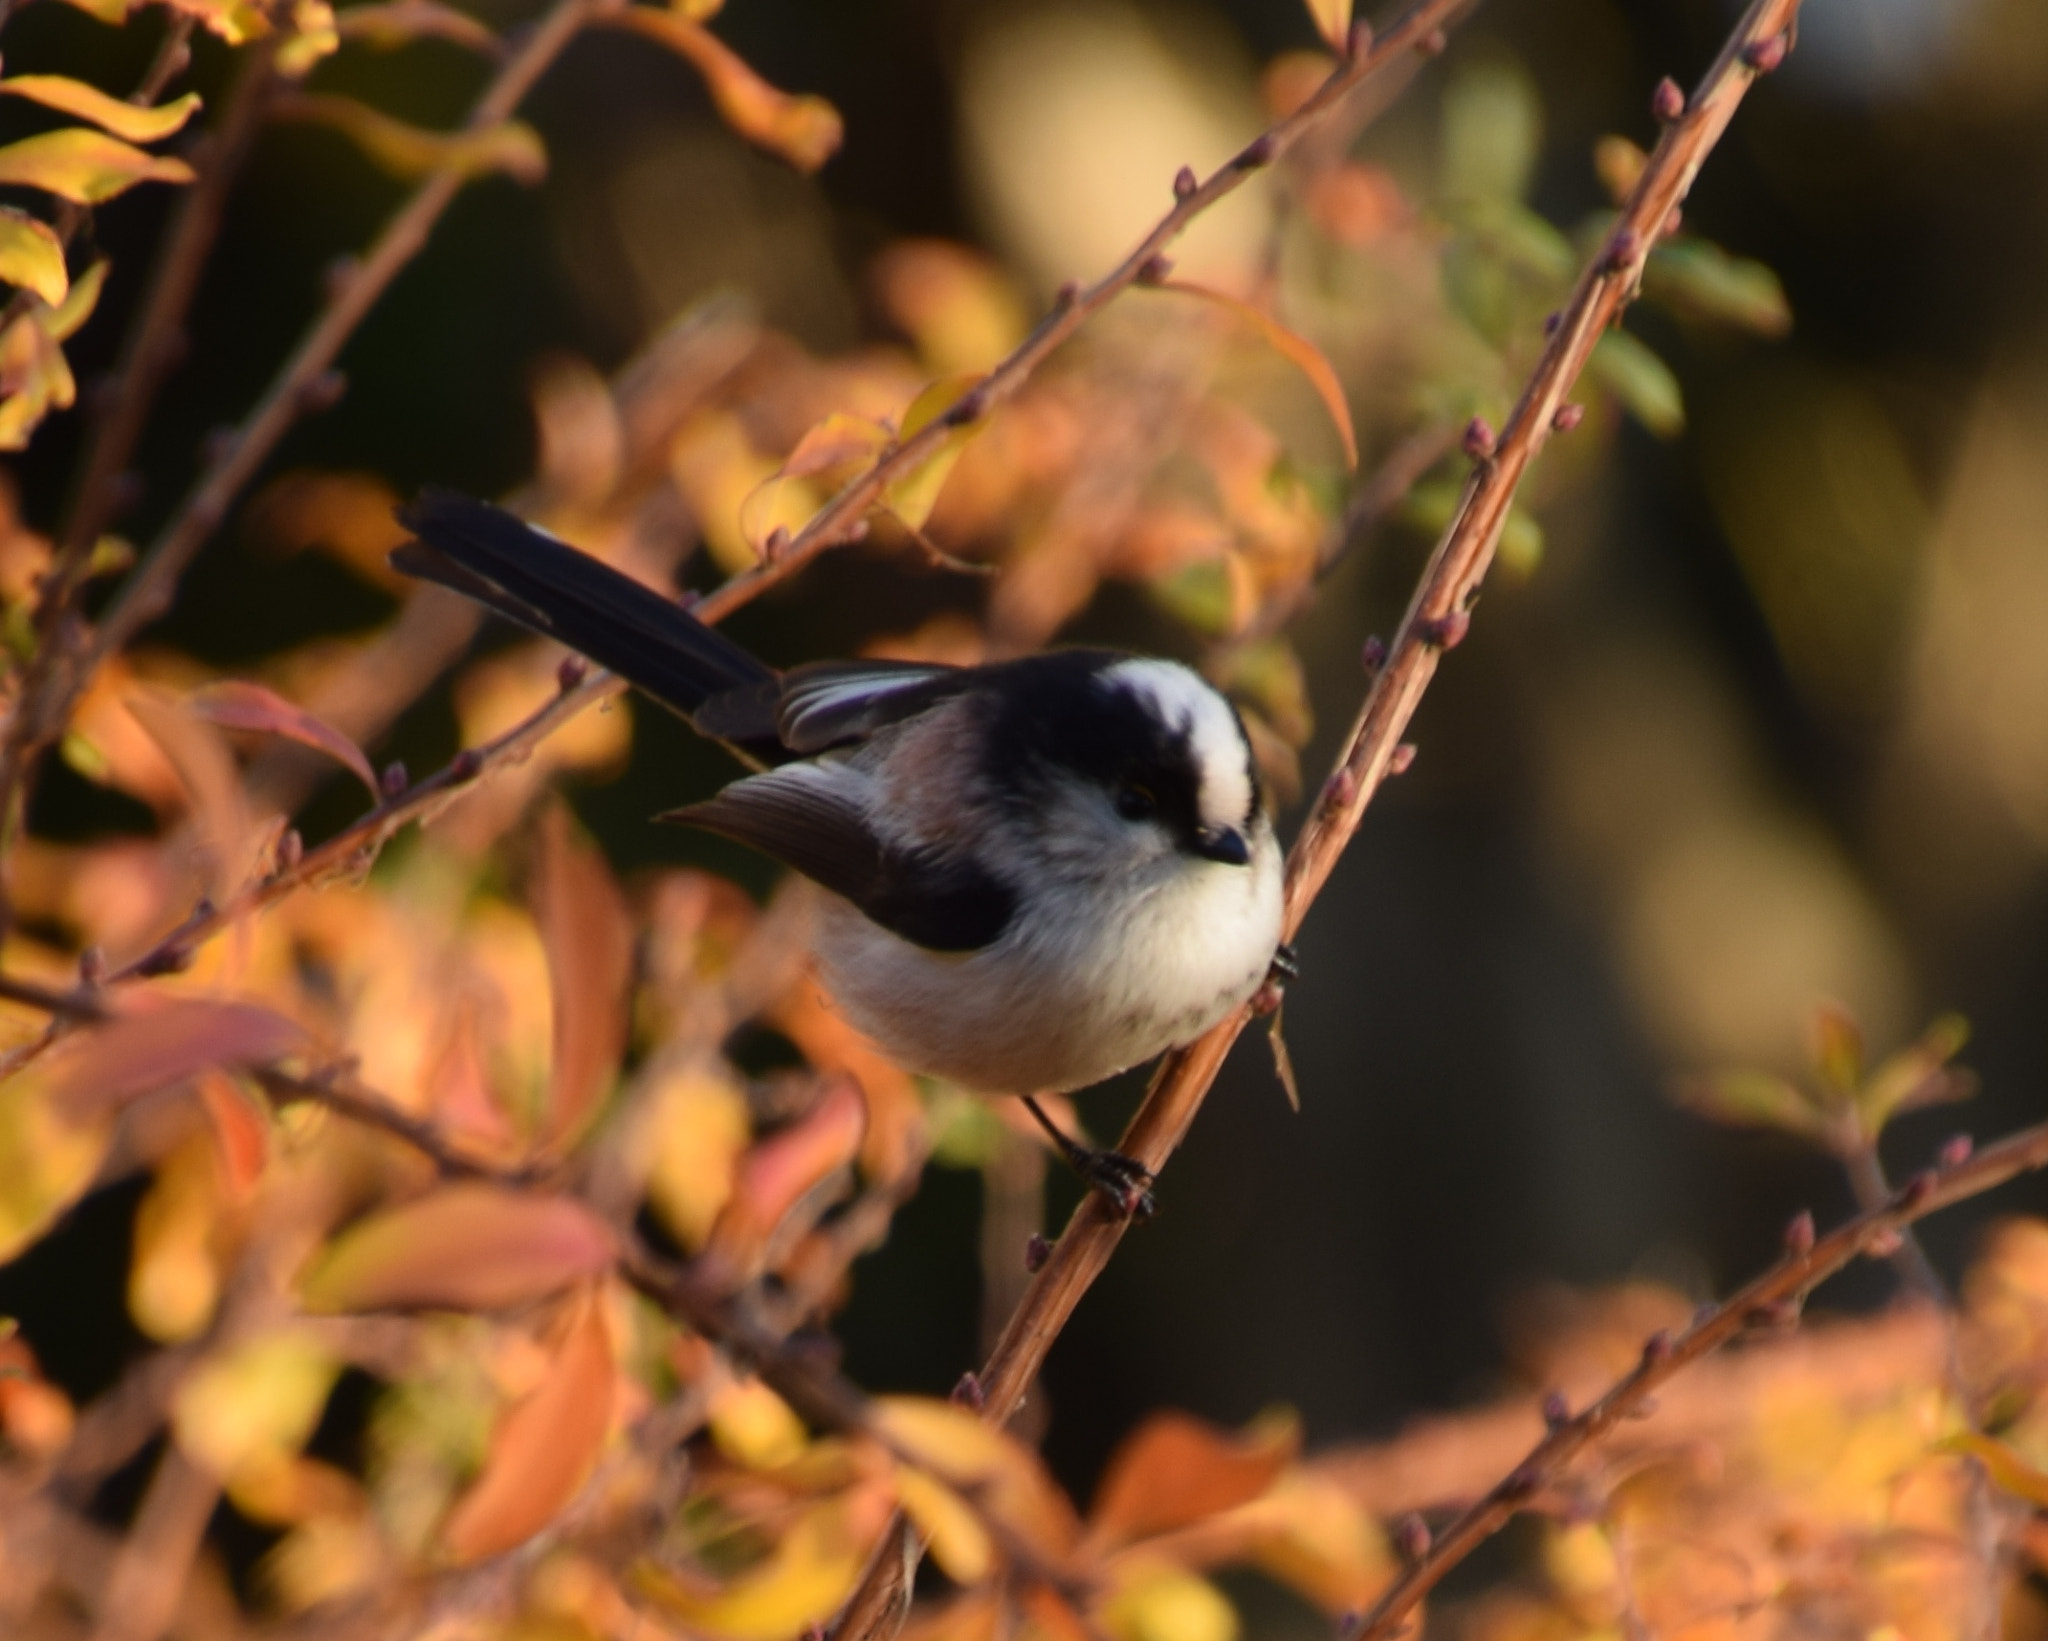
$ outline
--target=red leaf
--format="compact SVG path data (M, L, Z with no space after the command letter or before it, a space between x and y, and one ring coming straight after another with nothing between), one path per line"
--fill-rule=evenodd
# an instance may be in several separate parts
M548 959L552 1006L552 1073L541 1138L556 1142L580 1130L611 1081L625 1047L628 1025L627 1006L632 954L632 925L626 904L600 853L572 835L566 812L557 805L543 818L539 872L534 894L536 918Z
M1212 287L1176 279L1159 282L1154 288L1185 293L1215 303L1254 326L1268 345L1300 369L1317 392L1337 429L1345 452L1347 467L1355 471L1358 461L1356 434L1345 393L1333 367L1318 347L1259 307Z
M304 1043L305 1031L291 1020L259 1005L196 999L163 1000L82 1032L61 1050L62 1061L51 1066L50 1096L58 1108L77 1118L106 1114L138 1098L187 1079L209 1067L259 1065L279 1058Z
M483 1471L455 1506L443 1528L442 1543L450 1559L465 1564L503 1553L532 1537L572 1501L595 1465L610 1425L615 1382L612 1348L599 1288L592 1285L574 1295L546 1373L532 1391L506 1411L494 1432Z
M351 739L309 712L256 683L230 679L210 685L187 697L187 706L200 717L227 728L283 736L320 751L342 763L363 782L375 803L381 796L377 777L367 757Z
M617 1251L610 1228L580 1202L481 1184L456 1184L363 1221L337 1239L302 1284L304 1303L315 1310L350 1311L395 1308L497 1309L537 1299L609 1267Z

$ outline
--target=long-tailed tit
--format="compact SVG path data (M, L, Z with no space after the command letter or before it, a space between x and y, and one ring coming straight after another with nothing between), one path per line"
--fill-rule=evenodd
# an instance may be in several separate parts
M1228 700L1187 666L1105 650L1073 649L971 667L890 661L823 661L779 673L669 599L492 505L431 491L400 514L416 538L391 555L397 569L448 587L608 668L760 767L708 799L666 816L758 848L829 890L817 949L828 987L851 1020L904 1067L990 1093L1076 1090L1194 1038L1256 992L1280 956L1281 858L1244 727ZM1082 1153L1032 1102L1034 1111L1085 1173L1130 1205L1142 1201L1142 1170L1108 1153Z

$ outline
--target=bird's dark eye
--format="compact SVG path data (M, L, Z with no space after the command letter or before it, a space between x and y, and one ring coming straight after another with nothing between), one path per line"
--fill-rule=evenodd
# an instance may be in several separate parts
M1116 790L1114 801L1117 812L1124 819L1135 822L1149 819L1157 813L1158 805L1155 795L1146 787L1136 784L1126 784Z

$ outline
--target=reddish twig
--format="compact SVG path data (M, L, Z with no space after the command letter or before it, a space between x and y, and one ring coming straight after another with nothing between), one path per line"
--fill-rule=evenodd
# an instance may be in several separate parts
M1809 1290L1862 1255L1886 1253L1914 1221L2048 1164L2048 1123L2018 1132L1954 1164L1918 1174L1881 1205L1855 1217L1826 1236L1812 1240L1811 1220L1802 1215L1780 1261L1720 1304L1701 1313L1681 1334L1651 1334L1636 1367L1581 1413L1555 1425L1508 1475L1434 1538L1382 1594L1355 1633L1355 1641L1385 1641L1442 1578L1561 1473L1585 1449L1645 1405L1657 1388L1679 1371L1758 1326L1775 1326L1795 1316Z
M1666 128L1615 225L1582 272L1523 393L1499 435L1476 461L1452 520L1436 548L1319 801L1290 853L1286 883L1286 936L1294 935L1385 777L1444 650L1462 640L1518 483L1552 432L1559 410L1601 335L1636 292L1643 264L1758 71L1783 56L1781 42L1797 12L1798 0L1754 0L1682 115ZM989 1419L1000 1422L1012 1416L1068 1318L1105 1267L1129 1224L1097 1192L1083 1199L1007 1325L981 1377ZM1118 1148L1157 1175L1179 1145L1250 1013L1242 1009L1163 1063ZM889 1532L839 1626L840 1641L868 1641L889 1634L898 1622L916 1547L899 1523Z

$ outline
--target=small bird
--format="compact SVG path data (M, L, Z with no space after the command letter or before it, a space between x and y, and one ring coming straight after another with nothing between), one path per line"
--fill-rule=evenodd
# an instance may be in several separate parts
M1072 1165L1128 1211L1149 1212L1146 1170L1118 1153L1088 1150L1060 1131L1032 1095L1082 1088L1196 1037L1292 965L1281 942L1281 857L1243 723L1227 699L1187 666L1104 649L1070 649L970 667L884 660L822 661L778 672L674 602L498 507L431 490L398 514L415 538L391 553L394 568L452 589L613 671L757 768L708 799L662 816L756 847L829 891L816 949L828 988L851 1021L903 1067L989 1093L1022 1095Z

